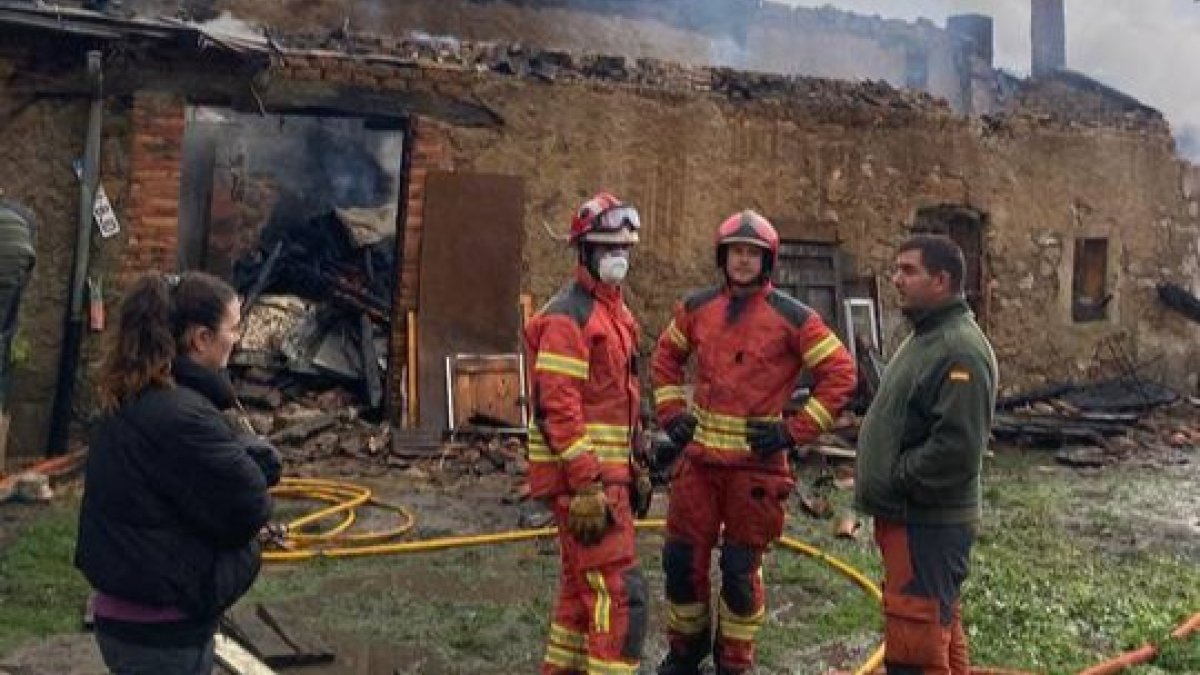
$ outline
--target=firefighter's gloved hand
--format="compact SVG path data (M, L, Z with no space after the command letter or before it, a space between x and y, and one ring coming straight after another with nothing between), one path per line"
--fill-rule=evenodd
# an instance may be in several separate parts
M639 519L645 518L649 511L653 497L653 484L649 468L634 464L633 469L634 478L631 487L631 505L635 516Z
M776 421L770 422L753 420L747 423L747 441L752 451L762 457L768 457L793 446L794 441L790 434L784 421Z
M686 412L682 412L669 419L664 425L663 430L675 445L682 449L686 447L691 441L695 433L698 422L697 418L693 415Z
M668 441L655 444L650 454L650 466L652 473L662 476L666 474L671 465L682 453L683 447L676 444L672 441ZM667 481L664 480L659 482L664 485Z
M598 481L587 485L574 493L570 499L567 523L568 530L579 542L586 546L594 545L600 541L608 527L611 519L608 502L601 482Z

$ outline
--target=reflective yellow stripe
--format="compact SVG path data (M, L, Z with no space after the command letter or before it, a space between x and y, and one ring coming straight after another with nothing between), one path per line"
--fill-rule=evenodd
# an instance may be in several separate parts
M560 454L555 454L536 425L529 425L529 438L527 452L528 460L532 463L553 463L570 460L580 455L589 448L589 439L586 435L572 443Z
M628 443L631 437L631 430L628 426L597 423L587 423L586 428L590 438L595 442L604 443Z
M596 599L593 616L593 629L599 633L608 633L610 629L611 598L603 576L599 571L591 571L586 574L588 583L596 595Z
M695 412L699 423L694 439L700 444L708 448L728 451L749 452L750 448L746 442L747 426L748 421L758 421L773 422L782 419L781 415L742 417L717 413L696 407Z
M626 426L594 423L586 425L587 435L570 444L562 453L554 453L537 426L531 424L528 428L529 437L527 449L528 460L532 463L553 463L572 460L590 449L601 462L612 464L627 463L630 455L630 428Z
M686 387L675 385L665 385L654 390L654 396L656 404L659 405L672 401L681 401L686 402L687 396Z
M564 648L572 648L582 651L586 651L586 634L573 631L557 623L552 622L550 630L550 641Z
M744 434L740 435L730 434L724 434L708 430L702 426L697 429L694 440L705 448L732 451L749 452L750 450Z
M564 461L569 461L581 455L588 450L589 444L589 440L587 436L585 436L568 445L566 449L558 456Z
M782 416L778 414L762 416L737 416L713 412L696 406L695 412L700 422L708 422L710 426L717 427L727 431L744 433L747 421L778 421Z
M806 366L810 368L814 367L836 351L842 345L837 336L831 333L804 354L803 359Z
M569 670L583 670L587 665L588 659L586 653L561 648L551 644L547 646L544 661L557 667Z
M557 461L541 433L539 428L535 425L531 424L528 428L529 437L527 449L527 456L530 462L548 462Z
M686 337L679 329L673 318L666 329L666 334L669 340L677 347L681 350L687 351L690 346Z
M603 462L614 463L627 461L630 453L631 428L627 426L598 423L590 423L586 425L593 452Z
M587 671L588 675L632 675L638 671L638 666L617 661L606 661L589 657L587 660Z
M835 421L827 409L819 400L814 397L810 397L805 405L804 410L817 424L822 431L826 431L833 427Z
M708 607L705 603L677 604L668 602L668 626L677 632L687 635L696 635L705 631L709 623Z
M550 372L584 380L588 379L588 362L579 359L563 355L543 351L538 353L535 370L545 372Z
M720 602L720 620L718 624L718 631L720 635L743 641L753 641L765 621L765 606L760 608L755 614L747 617L737 615L730 609L722 598Z
M600 461L607 463L618 463L623 461L627 461L631 451L627 445L613 446L595 444L593 447L593 452Z

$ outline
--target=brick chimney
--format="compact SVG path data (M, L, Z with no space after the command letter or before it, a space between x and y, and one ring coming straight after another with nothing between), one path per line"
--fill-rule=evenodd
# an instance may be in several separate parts
M1035 78L1065 69L1065 21L1064 0L1032 0L1031 27L1032 46L1031 73Z

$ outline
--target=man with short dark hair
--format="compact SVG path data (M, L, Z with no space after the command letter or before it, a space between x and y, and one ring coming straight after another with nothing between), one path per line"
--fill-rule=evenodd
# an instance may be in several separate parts
M860 431L856 483L856 508L875 517L875 537L884 561L885 664L889 675L968 675L968 652L960 614L960 589L968 571L970 551L980 518L980 475L995 403L997 368L994 353L962 296L964 261L960 248L946 236L916 235L903 244L896 255L892 277L902 310L913 326L913 332L893 355Z
M657 675L699 675L702 661L712 653L717 675L743 675L753 668L756 636L767 620L765 588L761 571L766 550L783 533L786 501L794 485L787 456L790 448L810 443L830 428L855 389L856 371L848 352L815 310L775 288L770 275L778 260L781 239L771 222L749 209L729 216L716 230L715 258L724 283L689 294L679 303L653 354L652 368L657 416L672 442L657 458L661 467L683 454L672 474L663 561L669 652L658 668ZM802 370L812 374L813 388L803 407L794 414L783 414ZM719 548L720 598L711 608L710 567L713 548ZM689 363L694 364L690 402L685 389Z

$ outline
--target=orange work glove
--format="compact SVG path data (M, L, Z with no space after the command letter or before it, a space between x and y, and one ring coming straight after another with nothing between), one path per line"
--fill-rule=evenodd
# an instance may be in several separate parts
M586 546L594 545L600 541L608 527L611 517L602 482L597 481L583 487L571 496L567 521L567 529L579 542Z

